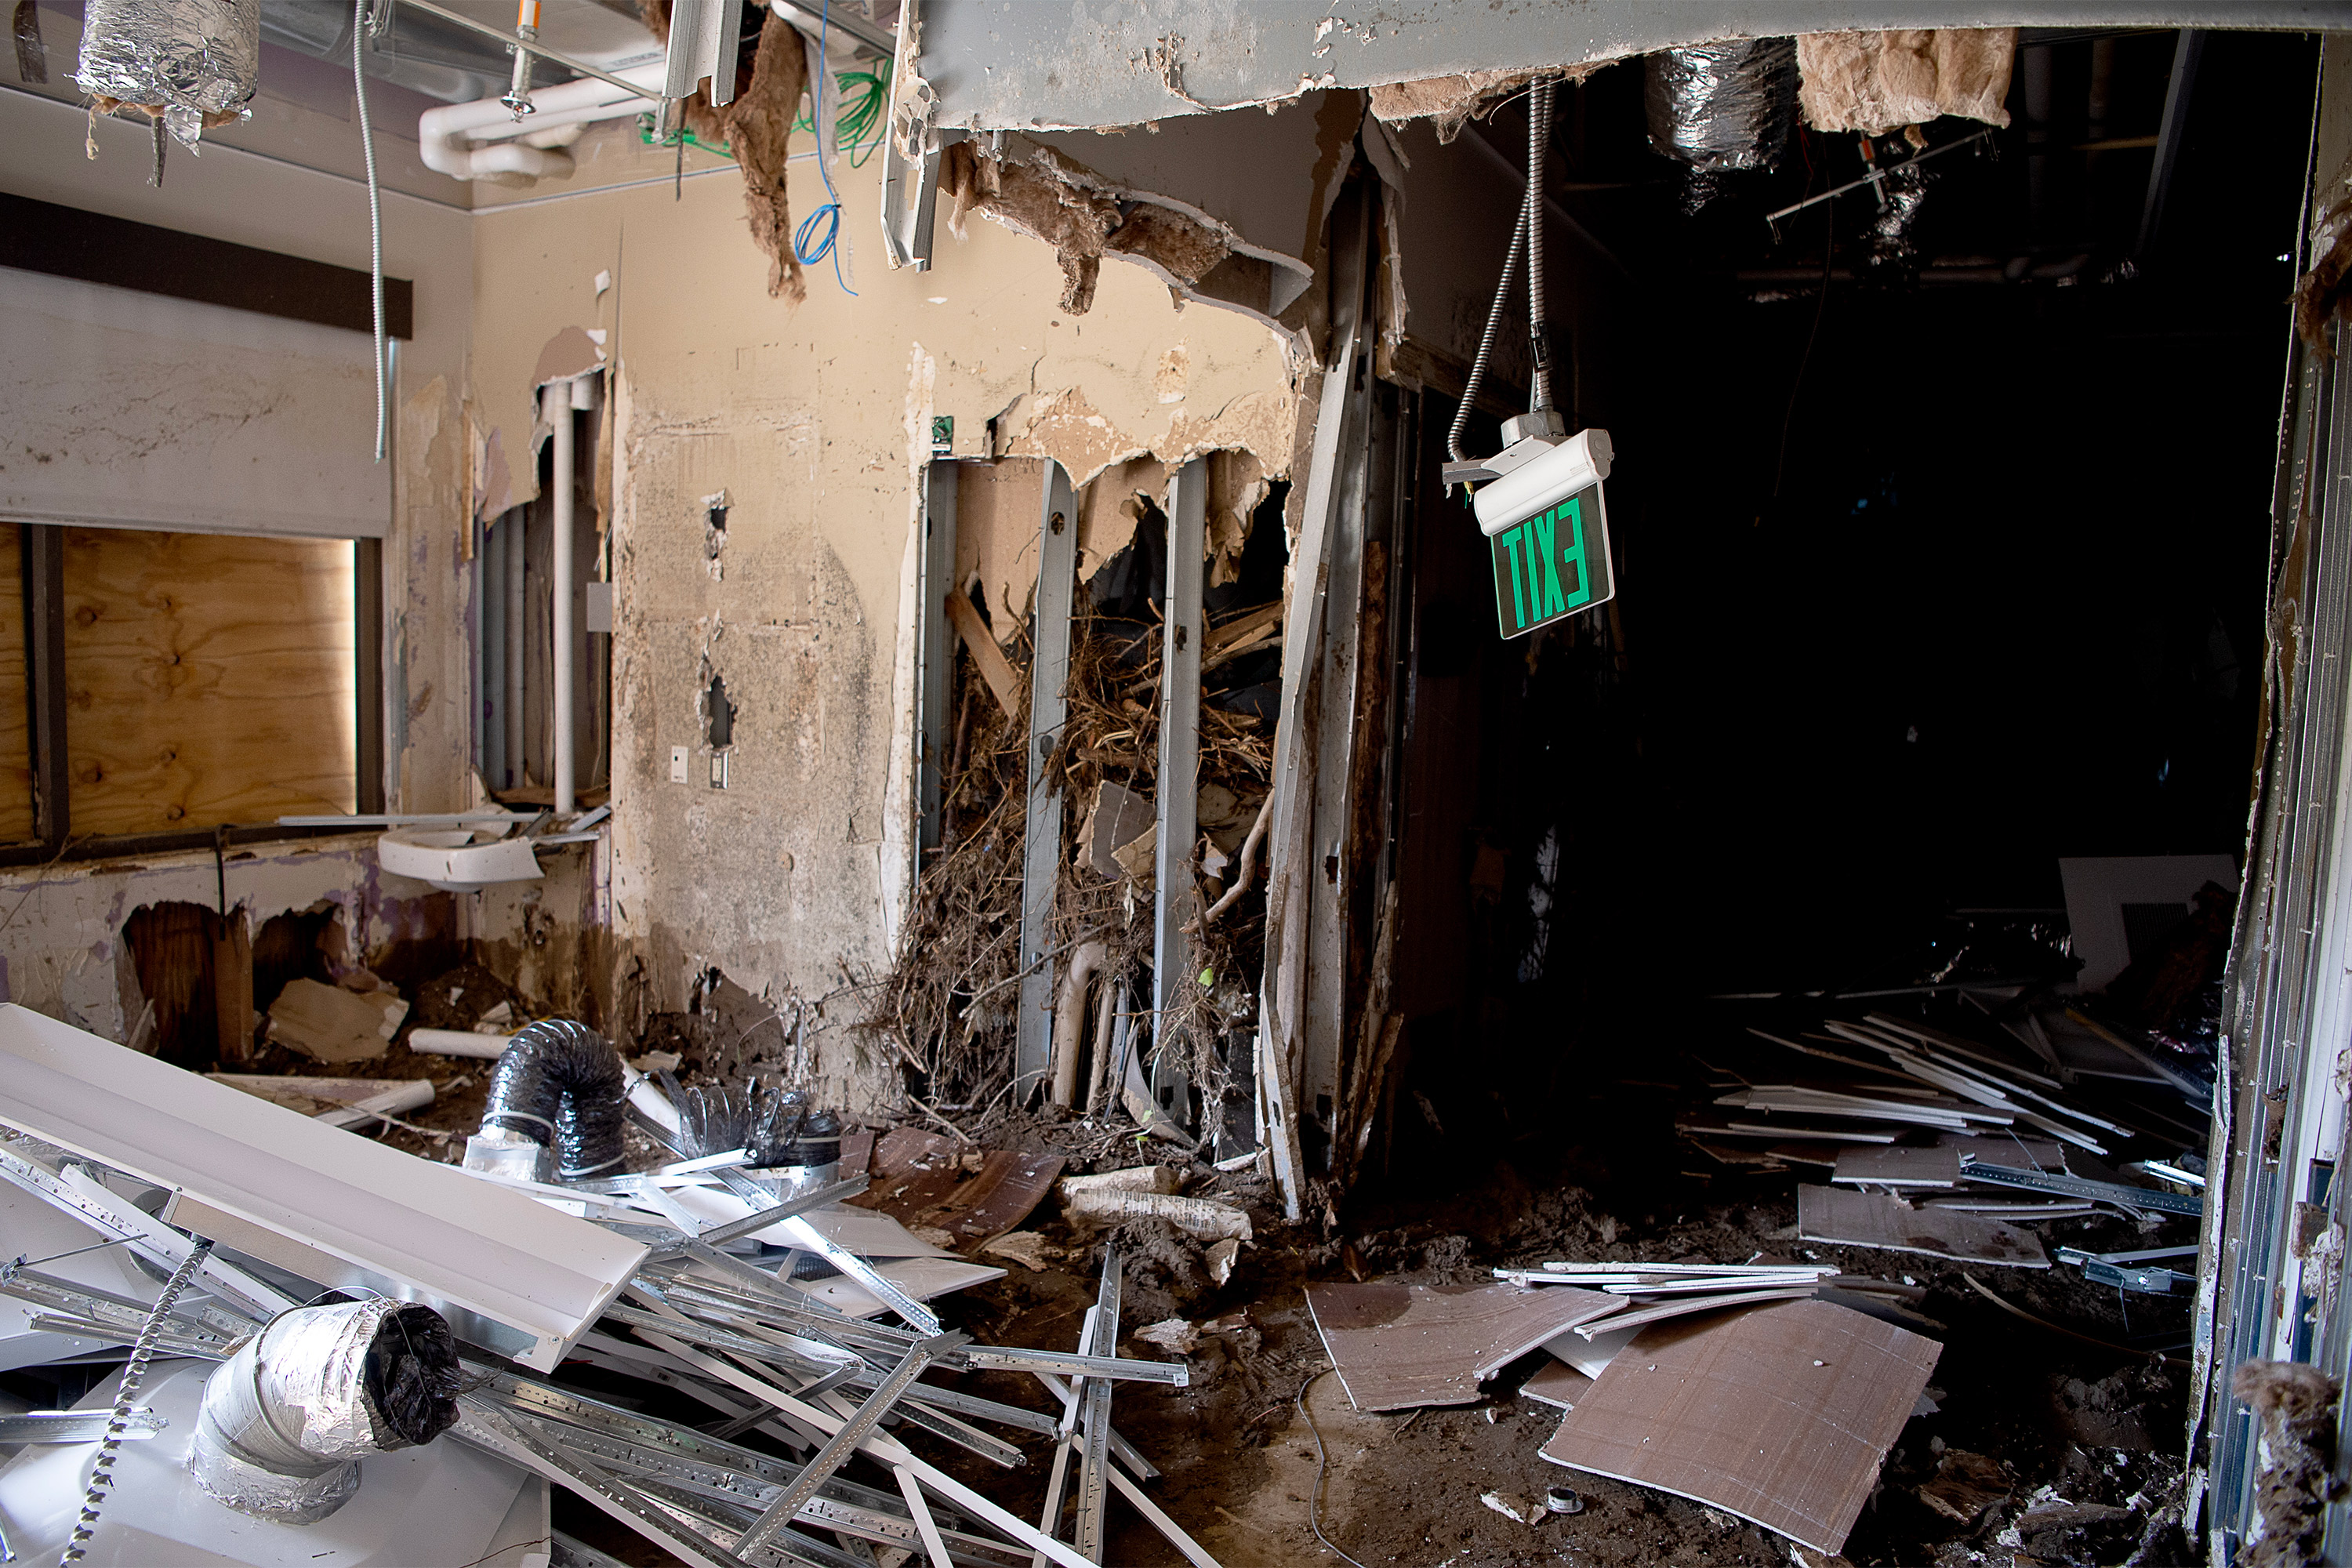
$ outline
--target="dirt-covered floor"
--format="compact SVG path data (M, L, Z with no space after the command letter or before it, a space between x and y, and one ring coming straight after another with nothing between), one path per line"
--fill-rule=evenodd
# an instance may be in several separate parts
M1401 1144L1386 1180L1302 1224L1285 1225L1273 1187L1252 1172L1221 1173L1171 1147L1077 1121L1003 1114L967 1131L983 1144L1069 1154L1073 1172L1155 1160L1181 1169L1189 1193L1244 1204L1256 1229L1226 1283L1213 1282L1202 1247L1157 1220L1104 1232L1075 1230L1050 1195L1024 1226L1045 1242L1037 1270L999 1257L1008 1277L940 1302L947 1321L991 1343L1074 1348L1108 1245L1121 1258L1123 1354L1167 1355L1134 1331L1175 1317L1197 1326L1188 1388L1121 1384L1113 1420L1166 1475L1151 1488L1161 1506L1230 1568L1341 1561L1314 1538L1310 1499L1331 1543L1366 1567L1556 1563L1733 1565L1822 1561L1748 1522L1669 1494L1564 1470L1538 1457L1561 1413L1517 1392L1542 1354L1506 1369L1476 1405L1360 1415L1329 1367L1302 1289L1320 1279L1465 1284L1549 1258L1721 1262L1797 1258L1923 1286L1920 1329L1945 1345L1928 1392L1937 1409L1907 1424L1844 1551L1854 1565L2186 1563L2197 1557L2177 1525L2188 1367L2176 1359L2188 1301L2090 1288L2073 1268L2007 1269L1805 1242L1797 1236L1793 1176L1711 1172L1671 1131L1687 1087L1655 1080L1601 1083L1517 1142L1420 1135ZM454 1160L478 1118L492 1063L414 1054L397 1045L382 1059L344 1069L367 1076L435 1078L439 1097L383 1136L424 1156ZM512 994L490 973L469 966L416 989L415 1022L462 1027ZM1043 1461L1007 1471L937 1443L934 1458L1016 1512L1035 1518L1046 1481ZM2044 1244L2113 1250L2192 1241L2188 1221L2147 1231L2123 1218L2042 1222ZM1141 1568L1182 1561L1151 1528L1115 1500L1110 1562ZM664 1558L572 1499L559 1499L558 1524L634 1563ZM1527 1525L1486 1504L1486 1494L1532 1504L1564 1485L1581 1506ZM972 1374L971 1390L1041 1408L1041 1390L1008 1374ZM1969 1280L2037 1318L2088 1338L2071 1338L2009 1313ZM700 1425L709 1413L684 1405L672 1416Z

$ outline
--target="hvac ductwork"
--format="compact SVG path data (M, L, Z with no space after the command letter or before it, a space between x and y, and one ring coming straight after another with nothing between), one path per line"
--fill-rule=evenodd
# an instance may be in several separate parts
M1723 41L1659 51L1647 56L1645 94L1649 138L1654 150L1687 164L1692 171L1689 205L1694 210L1711 195L1715 178L1723 173L1774 167L1794 130L1798 86L1796 43L1790 37Z
M190 1473L205 1492L231 1509L280 1523L310 1525L336 1512L359 1487L361 1458L428 1443L457 1421L460 1372L455 1338L445 1320L431 1308L382 1299L297 1310L280 1314L217 1367L206 1381L189 1459Z
M541 1020L519 1031L498 1062L479 1133L469 1144L466 1163L507 1168L507 1162L482 1157L495 1149L525 1153L532 1169L515 1173L536 1174L540 1149L551 1148L560 1177L577 1180L609 1171L622 1164L628 1072L616 1048L597 1032L572 1020Z
M429 168L456 179L523 184L540 178L564 177L575 172L572 155L558 148L529 144L561 128L631 116L648 107L647 100L593 77L533 89L534 112L522 121L495 97L426 110L420 116L418 131L421 159ZM621 79L653 89L660 87L666 65L657 61L617 72Z
M75 82L103 113L118 105L142 108L184 145L194 147L204 129L233 123L244 118L259 79L260 0L89 0Z

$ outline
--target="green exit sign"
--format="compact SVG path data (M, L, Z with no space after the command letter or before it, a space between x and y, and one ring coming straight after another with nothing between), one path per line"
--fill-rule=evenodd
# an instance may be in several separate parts
M1503 638L1516 637L1612 598L1613 590L1601 487L1595 483L1491 535L1499 626Z

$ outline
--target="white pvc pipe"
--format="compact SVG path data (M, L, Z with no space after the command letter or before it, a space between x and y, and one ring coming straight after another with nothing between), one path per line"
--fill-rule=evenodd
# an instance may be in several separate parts
M422 161L431 169L457 179L492 178L506 183L528 183L539 178L569 176L576 167L569 152L524 145L515 140L562 126L625 117L643 110L649 101L591 77L533 91L534 113L519 120L498 98L437 107L419 116L419 143ZM633 83L657 89L665 72L663 61L614 73Z
M512 1038L510 1035L490 1035L462 1031L419 1027L411 1031L406 1043L413 1052L493 1059L501 1055Z
M573 498L574 466L573 382L548 385L544 396L544 415L552 428L553 533L551 583L553 780L553 810L561 816L570 816L576 810L573 692L573 645L575 637L572 595L574 585Z
M498 527L506 552L505 598L506 605L505 642L507 649L503 713L506 733L506 787L521 787L529 783L524 717L527 542L527 513L511 510Z

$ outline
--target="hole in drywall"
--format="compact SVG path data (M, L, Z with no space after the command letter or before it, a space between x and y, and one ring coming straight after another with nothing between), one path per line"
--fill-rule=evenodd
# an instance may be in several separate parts
M165 902L136 909L124 923L121 936L136 974L139 989L152 1016L143 1022L143 1041L158 1058L189 1068L209 1068L219 1057L214 951L219 919L212 909L191 902Z
M732 726L737 710L729 699L722 678L714 675L709 686L705 708L707 726L706 742L714 750L725 748L732 744Z
M252 942L255 1011L265 1015L289 982L301 977L332 984L335 977L328 958L329 947L337 945L335 930L340 911L331 904L302 910L282 912L261 923Z

